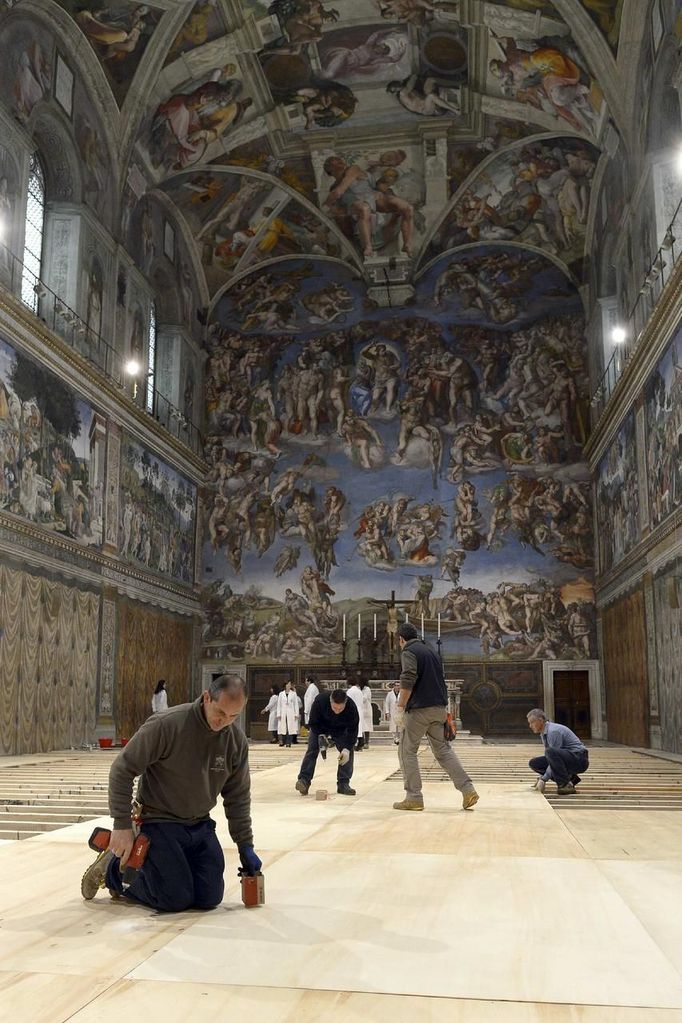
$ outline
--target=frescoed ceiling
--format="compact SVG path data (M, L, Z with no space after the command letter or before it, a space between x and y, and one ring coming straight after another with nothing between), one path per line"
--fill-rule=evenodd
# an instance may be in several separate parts
M343 263L372 289L390 273L408 298L434 258L474 243L506 241L545 253L577 282L581 281L592 184L608 126L617 131L614 72L622 0L200 0L191 6L160 0L151 5L120 1L107 7L84 0L59 0L60 20L68 14L75 44L82 50L84 35L97 62L90 59L100 95L108 89L120 112L120 124L109 124L110 142L120 155L122 239L134 253L140 241L126 236L140 220L131 214L145 193L161 194L166 210L174 208L194 239L196 269L204 275L211 303L254 267L284 258L328 259ZM56 8L52 0L31 0L31 10ZM19 0L8 17L21 19L23 3ZM18 80L22 73L20 53L12 56Z

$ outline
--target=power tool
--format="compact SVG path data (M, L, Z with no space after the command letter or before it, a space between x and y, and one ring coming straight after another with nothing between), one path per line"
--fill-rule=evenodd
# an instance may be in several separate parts
M123 882L130 885L136 878L145 860L151 840L145 835L140 833L136 837L129 857L122 872ZM90 848L99 853L104 852L109 846L111 838L111 830L99 827L95 827L88 841Z

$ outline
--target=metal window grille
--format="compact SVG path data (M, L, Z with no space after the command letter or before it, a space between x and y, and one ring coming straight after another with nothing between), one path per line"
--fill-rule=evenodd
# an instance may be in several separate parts
M146 410L150 413L154 413L154 398L156 366L156 314L154 302L150 310L149 326L148 349L148 370L146 392Z
M38 299L37 288L41 273L43 238L45 211L45 198L44 175L38 156L34 154L31 159L27 193L21 298L26 306L36 313L38 308Z

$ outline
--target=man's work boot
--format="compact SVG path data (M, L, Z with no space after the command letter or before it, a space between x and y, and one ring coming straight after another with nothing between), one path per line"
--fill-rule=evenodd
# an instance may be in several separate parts
M322 759L326 761L327 756L327 752L329 744L326 736L321 734L318 740L318 746L320 754L322 757Z
M478 794L474 789L463 794L462 808L465 810L473 809L474 805L480 800Z
M411 811L423 811L424 807L423 800L412 799L408 797L393 804L393 809Z
M108 867L114 858L114 854L108 849L100 853L95 860L82 876L81 885L81 891L82 895L85 900L92 900L100 889L106 887L106 875Z
M305 780L300 778L296 781L295 788L302 796L307 796L310 788L310 783L305 781Z
M350 796L356 796L356 790L351 787L348 783L342 783L337 786L337 793Z
M557 791L558 795L563 795L576 794L576 790L574 785L570 780L567 784L557 787Z

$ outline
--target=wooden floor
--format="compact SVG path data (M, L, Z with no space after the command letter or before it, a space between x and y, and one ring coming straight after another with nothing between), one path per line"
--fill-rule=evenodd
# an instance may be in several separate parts
M356 757L356 798L336 796L333 763L321 764L313 785L329 788L333 796L325 802L299 796L293 789L302 748L254 747L253 810L256 844L266 866L267 905L246 911L237 897L236 858L225 823L216 812L220 838L226 849L228 890L222 907L210 913L163 915L110 900L105 891L89 904L81 901L78 880L93 856L85 845L93 820L67 825L67 818L85 818L103 809L110 753L55 754L0 763L0 805L7 820L28 817L38 833L24 841L5 841L0 848L0 1017L14 1023L118 1023L124 1017L190 1023L211 1019L253 1023L394 1023L679 1023L682 1017L682 815L678 812L682 765L614 747L595 748L578 796L559 800L531 791L527 760L539 747L527 745L461 746L458 750L482 797L474 812L462 812L459 798L426 751L422 756L426 812L398 813L390 805L403 794L392 747L376 746ZM629 785L626 801L611 798Z

